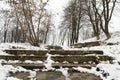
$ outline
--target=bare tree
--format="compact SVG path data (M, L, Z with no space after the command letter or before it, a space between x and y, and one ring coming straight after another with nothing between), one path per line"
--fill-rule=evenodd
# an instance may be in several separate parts
M97 12L99 8L99 6L96 11L96 8L97 4L96 0L88 0L90 1L86 0L85 0L85 4L86 8L85 7L88 17L89 15L89 20L91 23L93 28L94 34L95 37L96 35L97 40L101 38L99 37L100 33L100 26L99 28L100 21L99 14L98 16Z
M41 36L41 28L47 27L45 28L47 28L47 32L45 33L47 33L49 29L48 27L50 27L50 23L45 23L46 19L50 19L48 18L50 17L45 8L45 5L46 7L48 1L44 2L42 1L44 0L37 0L39 1L33 0L10 0L9 2L12 7L14 12L15 12L15 16L17 23L18 21L17 26L19 26L22 32L27 39L27 41L31 44L35 46L39 46L39 45L41 41L40 37L41 38L40 34Z
M95 35L97 39L101 38L99 37L100 33L100 29L102 29L102 30L105 34L108 40L111 36L109 32L109 23L111 19L115 6L116 0L84 0L86 8L85 6L84 9L85 9L87 13L88 14L84 13L89 16L89 19L92 25L94 33L94 37Z
M2 29L3 31L3 42L11 41L10 40L11 36L7 35L12 33L10 33L10 30L12 30L11 24L12 25L14 25L10 23L14 21L11 19L12 15L10 11L8 10L3 10L5 9L1 10L0 12L2 16L2 19L3 23L2 21L3 25L1 25L2 27L1 31ZM10 14L10 15L9 16L9 14ZM13 26L13 27L14 27L15 26ZM8 37L9 37L9 38L8 39Z
M70 5L66 8L65 8L64 12L65 10L65 14L63 24L62 22L63 27L62 31L64 32L63 35L64 36L67 34L67 36L69 40L67 41L71 44L69 45L73 45L73 44L78 42L79 36L79 31L82 26L81 23L82 18L84 14L84 10L83 6L84 8L83 1L85 0L73 0L68 4ZM63 29L69 29L64 31L63 30ZM65 37L63 37L62 40L66 38Z
M87 6L89 9L88 8L88 13L91 12L89 10L94 9L92 10L94 13L95 18L93 20L92 17L90 15L89 13L88 16L89 14L90 20L93 26L94 32L95 34L98 30L98 29L97 25L100 24L100 27L105 34L108 40L111 36L109 30L109 23L112 17L113 12L115 7L116 1L117 0L92 0L88 1L86 0L87 3L89 3L91 3L89 4L93 6L88 6L88 4L87 5ZM96 31L95 29L96 26ZM95 20L95 24L94 22Z
M102 12L103 13L103 18L100 16L100 14L98 13L100 17L100 26L101 26L101 28L107 37L108 40L111 36L109 31L109 23L112 17L112 15L115 7L115 4L116 4L116 0L102 0L102 7L103 7L103 11ZM103 20L104 20L104 21ZM103 21L103 22L102 22Z

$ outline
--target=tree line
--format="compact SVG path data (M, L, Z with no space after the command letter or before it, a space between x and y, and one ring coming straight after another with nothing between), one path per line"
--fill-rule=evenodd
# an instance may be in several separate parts
M51 13L46 10L46 8L45 8L48 2L48 0L44 1L45 0L7 0L7 3L10 5L11 9L9 10L4 10L3 12L4 16L8 16L6 17L4 17L3 38L3 42L28 42L32 45L36 46L40 46L40 43L46 43L51 27L52 24L51 19L52 21L52 17Z
M61 42L64 43L64 40L66 36L68 40L68 44L71 45L72 45L78 42L80 33L82 32L81 30L82 28L86 28L88 30L93 34L91 34L92 38L94 35L98 41L100 39L100 35L102 31L106 36L106 39L112 38L111 37L109 30L109 24L113 14L113 10L114 11L117 0L71 0L69 4L64 10L65 14L64 19L62 23L60 28L62 29L64 30L62 30L60 35L63 35L63 37L61 37ZM88 31L88 35L90 34ZM85 34L83 35L87 37Z
M50 36L51 30L54 25L52 22L52 17L53 15L49 12L47 11L45 7L46 7L49 1L50 0L7 0L7 2L10 6L11 9L9 10L2 10L2 12L4 16L3 21L4 19L4 24L2 29L0 33L1 35L3 32L3 42L29 42L31 45L38 46L42 43L46 44L46 43ZM59 45L62 45L67 42L68 45L72 45L78 42L80 38L81 35L83 39L86 39L92 37L96 37L97 40L101 39L100 38L100 34L103 33L106 35L106 39L112 38L111 37L109 30L109 24L113 14L117 0L70 0L70 1L67 7L65 8L64 9L64 13L63 20L60 26L59 27L60 32L59 39L61 41L57 41L61 44ZM54 45L54 34L53 37L53 42L52 42Z

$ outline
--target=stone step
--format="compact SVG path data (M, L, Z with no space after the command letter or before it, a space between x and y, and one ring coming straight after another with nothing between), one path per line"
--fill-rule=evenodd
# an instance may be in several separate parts
M0 59L3 59L8 61L11 60L18 60L22 61L29 60L35 61L38 60L43 61L47 59L47 57L35 56L6 56L2 55L4 56L0 55Z
M112 57L104 56L59 56L55 57L52 57L51 59L58 62L62 62L66 61L70 63L72 63L76 62L80 63L80 64L85 62L86 63L93 63L97 64L101 61L111 61L114 59Z
M95 41L93 42L89 42L81 43L77 43L73 45L74 48L78 48L87 47L100 46L102 42L100 41Z
M45 68L45 65L42 63L2 63L2 65L12 65L16 67L16 66L20 66L24 68L32 70L35 69L41 69ZM60 67L67 68L80 67L88 68L91 69L89 68L94 67L97 65L95 64L80 64L66 63L52 63L52 67L56 69L60 69Z
M34 78L37 80L66 80L66 77L61 73L63 72L57 71L53 71L49 72L37 72L36 76ZM88 73L75 72L73 73L69 73L68 79L69 78L71 80L101 80L100 77L96 76L92 74ZM14 77L24 80L32 80L29 78L30 74L29 72L17 72L15 73L10 73L11 78L12 77Z
M86 55L91 54L102 55L103 53L103 51L97 50L87 50L89 51L81 50L53 50L49 51L45 50L37 50L39 51L33 50L4 50L4 52L15 55L35 55L44 56L48 53L54 55L56 54L61 55Z
M66 61L70 63L78 62L79 63L85 63L83 62L87 63L91 63L89 62L94 63L98 64L100 61L111 61L114 59L112 57L104 56L52 56L51 59L56 62L60 62L61 63ZM8 61L11 60L18 60L23 61L28 60L35 61L40 60L38 61L43 61L47 60L47 57L43 56L44 57L38 56L0 56L0 59L3 59Z
M9 54L16 55L16 56L19 55L35 55L44 56L49 52L46 50L37 50L39 51L35 50L18 50L14 49L16 50L5 50L3 51Z
M53 54L54 56L54 54L65 55L86 55L90 54L103 55L103 51L97 50L87 50L89 51L81 50L66 50L58 51L54 50L49 52L51 53L49 54Z

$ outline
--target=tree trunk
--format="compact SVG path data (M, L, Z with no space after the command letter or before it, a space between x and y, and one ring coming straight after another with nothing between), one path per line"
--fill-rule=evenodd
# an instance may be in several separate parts
M108 40L109 38L110 40L111 36L108 30L105 30L105 34Z
M6 42L7 30L4 30L4 44Z
M47 37L49 29L48 28L45 34L44 44L46 44L47 40Z
M106 32L104 32L107 38L107 39L111 38L111 37L108 26L109 26L109 22L106 21L105 26L105 30L104 31Z
M100 38L99 33L96 33L95 35L97 40L101 39Z
M14 42L14 30L12 30L11 33L11 42Z

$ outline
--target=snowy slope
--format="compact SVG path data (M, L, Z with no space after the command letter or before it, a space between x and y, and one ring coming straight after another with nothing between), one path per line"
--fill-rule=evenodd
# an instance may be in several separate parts
M0 46L0 50L9 49L17 49L28 50L32 50L30 49L35 50L46 50L45 47L46 46L41 44L40 47L36 47L31 45L28 43L1 43Z
M111 33L111 35L112 36L109 40L105 40L105 36L102 35L101 38L100 42L101 41L109 43L118 43L115 45L108 45L104 44L100 46L89 47L81 48L81 50L103 50L104 51L104 55L112 56L115 60L114 60L112 64L106 63L103 62L102 64L102 62L96 66L99 68L100 68L99 74L100 73L104 73L102 72L106 73L110 73L109 74L106 78L103 78L103 80L120 80L120 74L119 76L120 72L120 32L115 32ZM96 41L96 38L92 38L90 39L83 41L86 42Z
M96 37L91 38L83 41L80 43L89 42L100 41L108 43L118 43L119 45L120 41L120 31L116 31L109 33L111 34L111 38L107 40L106 41L106 37L105 34L100 35L100 39L98 40L97 41Z

